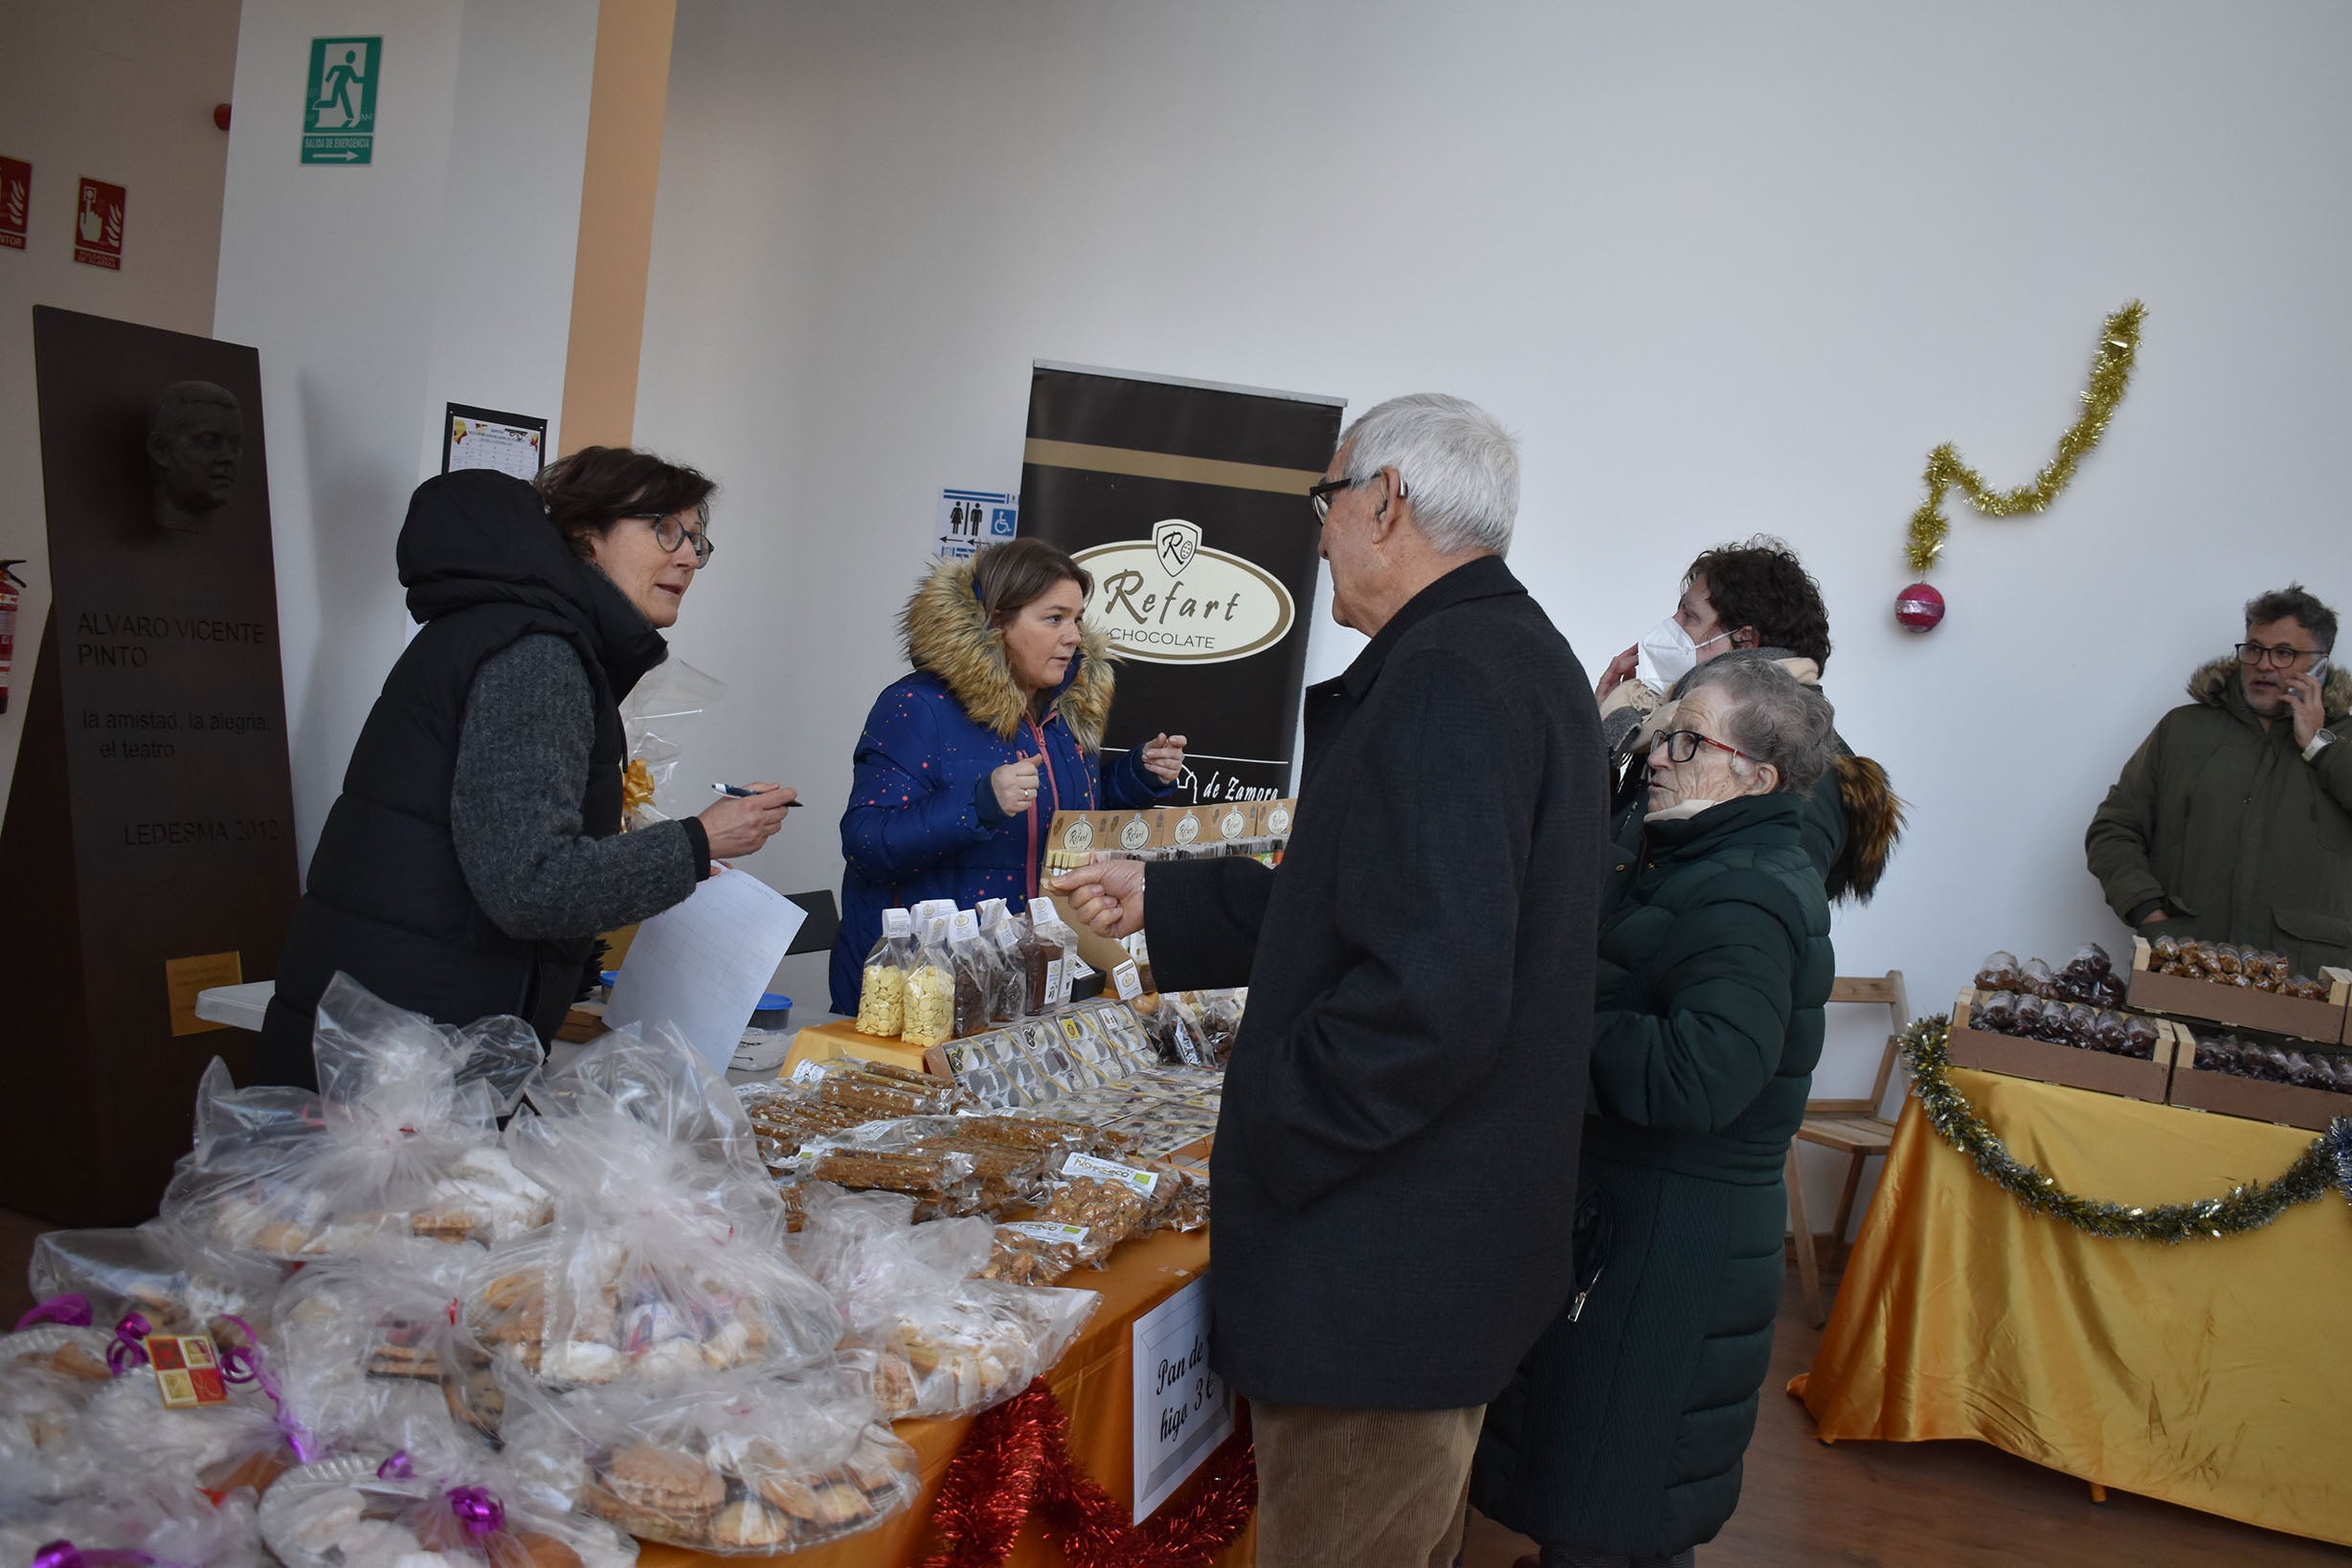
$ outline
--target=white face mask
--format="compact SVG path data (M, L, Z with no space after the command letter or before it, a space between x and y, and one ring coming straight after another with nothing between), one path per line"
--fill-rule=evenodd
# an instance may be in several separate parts
M1637 645L1637 678L1656 692L1665 693L1697 666L1699 649L1733 635L1727 632L1709 638L1706 643L1695 643L1676 619L1670 616L1642 638Z

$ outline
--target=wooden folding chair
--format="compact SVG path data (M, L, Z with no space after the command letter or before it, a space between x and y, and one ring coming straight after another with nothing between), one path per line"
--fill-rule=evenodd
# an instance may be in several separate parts
M1893 1022L1869 1099L1809 1099L1804 1119L1789 1149L1785 1172L1796 1262L1811 1322L1817 1328L1826 1322L1815 1242L1805 1208L1799 1165L1798 1146L1808 1141L1848 1154L1848 1168L1830 1239L1833 1249L1843 1249L1866 1158L1887 1153L1894 1126L1879 1112L1893 1074L1900 1037L1910 1021L1903 974L1893 969L1882 978L1836 977L1829 1001L1887 1006Z

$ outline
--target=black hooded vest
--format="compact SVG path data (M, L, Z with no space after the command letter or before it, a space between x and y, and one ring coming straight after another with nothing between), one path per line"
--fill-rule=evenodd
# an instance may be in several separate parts
M594 698L594 738L586 778L580 779L583 832L601 839L620 830L626 744L616 704L667 652L662 638L602 572L574 555L549 521L530 484L495 472L466 471L429 480L414 492L396 552L411 615L423 625L391 673L359 735L341 793L326 819L279 966L256 1065L256 1082L316 1087L311 1042L317 1003L337 970L383 998L445 1023L463 1024L491 1014L518 1014L550 1039L576 993L594 932L560 940L522 941L502 931L470 893L450 827L459 741L475 675L483 663L528 635L560 636L578 653Z

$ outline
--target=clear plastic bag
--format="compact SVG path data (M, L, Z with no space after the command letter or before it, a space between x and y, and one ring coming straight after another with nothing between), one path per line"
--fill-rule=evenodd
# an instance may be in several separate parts
M679 772L687 742L702 717L727 693L722 681L675 658L665 661L638 683L619 708L629 757L627 767L628 826L633 829L696 814L704 803Z
M20 1347L0 1369L0 1518L9 1517L45 1502L73 1496L96 1488L101 1476L99 1461L81 1433L86 1406L114 1380L94 1381L83 1375L19 1363L25 1334L11 1336ZM45 1341L57 1342L61 1333L43 1336Z
M995 1228L982 1219L958 1219L912 1224L912 1201L896 1194L838 1192L818 1185L809 1189L810 1222L794 1243L796 1255L840 1300L858 1342L878 1353L875 1396L889 1418L972 1414L1012 1396L1055 1363L1100 1304L1096 1293L1029 1288L973 1277L988 1266L995 1252Z
M232 1491L215 1500L192 1483L177 1478L136 1471L108 1478L101 1490L67 1502L8 1512L0 1523L0 1560L13 1565L32 1562L42 1549L62 1540L80 1554L138 1554L116 1560L126 1562L147 1561L175 1568L258 1568L264 1560L256 1517L256 1498L248 1491Z
M285 1265L215 1245L168 1221L157 1218L133 1228L59 1230L43 1233L35 1242L28 1272L29 1286L36 1301L75 1294L87 1302L94 1322L111 1325L135 1310L163 1333L209 1332L219 1319L233 1316L266 1331L273 1303L290 1272Z
M920 943L907 976L904 992L902 1040L908 1044L926 1048L945 1042L955 1034L956 986L954 964L948 948L948 918L932 915L918 922Z
M698 1379L653 1388L591 1390L541 1403L515 1422L514 1461L574 1487L580 1510L643 1539L726 1555L766 1555L794 1551L856 1534L908 1507L920 1495L921 1482L914 1451L890 1433L872 1396L871 1356L843 1355L801 1372L773 1377Z
M540 1066L541 1047L527 1023L497 1017L456 1030L383 1002L339 973L320 1004L314 1046L321 1089L316 1100L280 1088L235 1089L216 1059L199 1083L194 1153L182 1163L163 1199L163 1217L210 1243L297 1262L359 1250L379 1234L411 1231L447 1242L490 1242L546 1222L547 1195L523 1179L498 1152L497 1119L514 1108Z
M458 1331L454 1314L461 1296L468 1254L414 1239L393 1239L366 1254L306 1266L284 1291L269 1340L269 1352L286 1408L319 1453L374 1445L391 1448L413 1446L454 1423L486 1444L497 1442L500 1400L487 1355Z
M910 915L903 908L885 909L883 931L863 962L859 1006L855 1026L860 1033L895 1040L903 1031L905 991L908 971L915 953Z
M486 1455L436 1449L371 1451L309 1464L282 1477L263 1498L258 1514L264 1540L286 1568L625 1568L637 1559L637 1545L612 1526L576 1515L564 1498L532 1484L514 1467Z
M980 909L981 936L987 962L987 1012L990 1024L1011 1023L1021 1017L1026 998L1026 967L1020 952L1027 932L1025 924L1000 898L984 902Z
M278 1407L260 1386L251 1382L230 1385L226 1402L180 1409L166 1406L156 1377L146 1368L132 1368L98 1395L85 1409L78 1434L104 1473L155 1473L188 1481L210 1490L226 1490L245 1487L259 1492L299 1459Z

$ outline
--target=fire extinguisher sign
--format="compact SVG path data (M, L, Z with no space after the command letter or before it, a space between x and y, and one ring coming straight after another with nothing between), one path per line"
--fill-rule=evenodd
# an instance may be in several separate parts
M11 569L25 563L21 558L0 560L0 714L8 710L10 679L20 595L26 584Z

